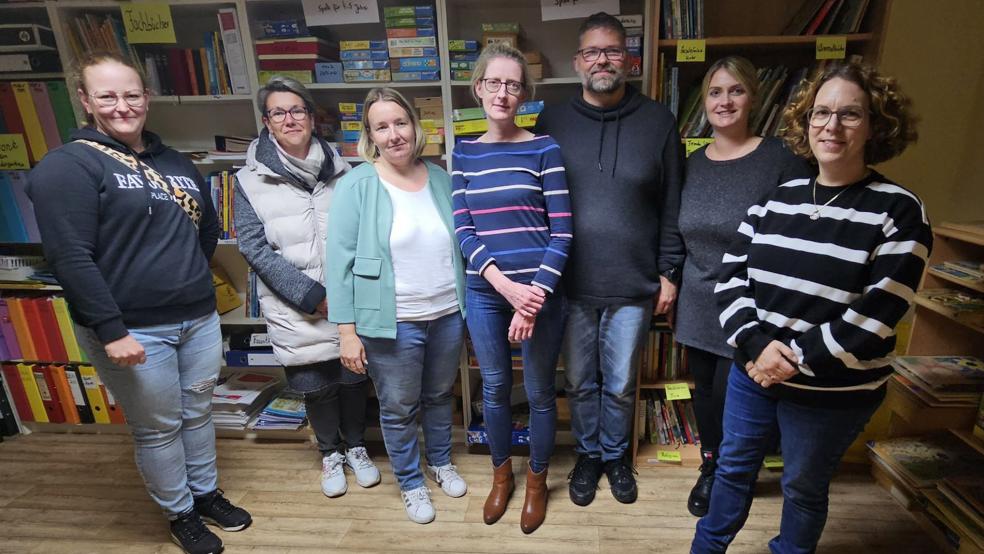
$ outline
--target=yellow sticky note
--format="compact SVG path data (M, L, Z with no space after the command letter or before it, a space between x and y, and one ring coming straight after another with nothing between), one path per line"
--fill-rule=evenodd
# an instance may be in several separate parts
M671 462L678 463L682 462L681 453L676 451L657 450L657 461L662 462Z
M706 46L705 40L701 39L693 39L691 40L677 40L677 51L676 62L705 62Z
M687 383L669 383L665 385L666 396L667 400L684 400L692 398L689 386Z
M712 138L686 138L682 140L684 140L685 152L687 157L697 150L705 145L712 143L715 140Z
M816 43L816 60L833 59L844 59L846 56L846 37L842 36L822 36L817 38Z
M130 3L121 5L121 13L128 42L132 44L139 43L176 43L173 20L171 14L170 6L165 3Z
M784 464L782 456L774 455L772 456L766 456L764 459L763 466L768 469L780 469L784 467Z
M26 142L22 134L0 134L0 171L30 169L29 160Z

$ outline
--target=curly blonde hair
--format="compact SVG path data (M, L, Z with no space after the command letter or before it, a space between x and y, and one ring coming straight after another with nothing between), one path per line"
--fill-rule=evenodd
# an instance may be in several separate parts
M916 125L918 120L911 110L911 101L901 90L895 78L883 75L871 66L852 62L832 64L815 72L808 80L801 84L791 101L784 110L780 135L794 153L810 161L815 161L815 157L810 147L808 113L813 106L820 87L829 80L840 78L856 84L864 91L869 100L871 134L865 145L865 164L876 164L889 160L901 154L909 144L918 140Z

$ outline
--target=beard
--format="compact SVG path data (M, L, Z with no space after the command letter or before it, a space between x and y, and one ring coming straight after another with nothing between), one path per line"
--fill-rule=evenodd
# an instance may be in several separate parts
M586 72L580 74L583 87L591 92L605 94L616 91L624 85L626 80L626 72L610 62L597 68L595 72L606 71L611 72L612 76L601 76Z

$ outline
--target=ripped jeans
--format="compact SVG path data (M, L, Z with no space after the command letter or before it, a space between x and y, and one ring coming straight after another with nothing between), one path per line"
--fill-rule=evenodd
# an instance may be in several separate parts
M222 363L222 345L218 314L213 313L180 323L131 328L129 332L145 349L146 363L130 367L121 367L110 361L95 333L86 327L75 326L78 339L103 382L122 407L134 439L136 463L150 495L172 520L194 508L193 498L217 489L215 435L211 413L212 392Z

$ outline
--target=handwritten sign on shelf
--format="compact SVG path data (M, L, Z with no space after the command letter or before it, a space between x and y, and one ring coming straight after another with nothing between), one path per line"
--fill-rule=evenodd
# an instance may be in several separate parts
M681 453L679 451L657 450L657 461L659 462L682 463Z
M773 455L764 457L763 466L768 469L781 469L784 467L784 463L783 459L781 455Z
M677 49L676 62L704 62L706 54L706 42L702 39L692 39L690 40L682 39L677 41Z
M169 4L164 3L129 3L120 5L121 14L128 42L132 44L142 43L167 44L176 43L174 25Z
M0 134L0 171L30 169L27 147L26 142L22 134Z
M380 14L377 0L303 0L302 5L307 26L354 24L365 23L378 23Z
M833 59L844 59L846 56L846 37L842 36L822 36L817 38L816 43L816 60Z
M542 21L546 21L579 18L584 18L595 13L602 11L612 15L620 15L620 0L541 0L541 11Z
M686 400L692 398L689 386L687 383L667 383L665 386L666 396L667 400L673 401L676 400Z
M685 149L685 153L687 157L697 150L703 146L714 142L714 138L683 138Z

